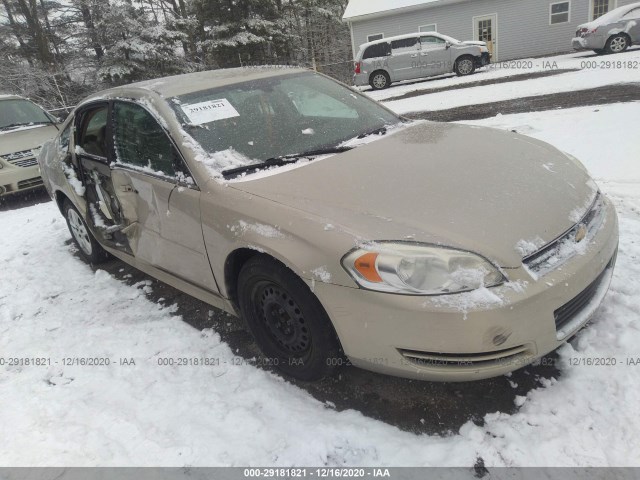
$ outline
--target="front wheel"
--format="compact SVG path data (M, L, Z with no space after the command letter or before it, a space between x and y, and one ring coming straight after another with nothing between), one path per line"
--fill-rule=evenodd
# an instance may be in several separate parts
M619 53L626 51L629 46L629 40L627 36L623 34L618 34L609 38L606 44L605 48L606 52L614 54Z
M465 76L473 74L475 71L475 62L473 57L469 56L464 56L458 59L457 59L455 63L454 68L455 73L459 76Z
M109 257L106 252L95 239L88 228L82 216L74 205L70 201L66 200L63 205L63 213L67 222L68 227L72 235L73 240L80 253L81 257L88 263L93 264L98 264L103 262Z
M330 375L342 358L339 342L329 318L319 301L304 282L285 266L265 256L256 256L249 260L241 270L238 281L239 305L242 315L258 346L267 358L268 364L276 367L285 374L303 381L315 381Z

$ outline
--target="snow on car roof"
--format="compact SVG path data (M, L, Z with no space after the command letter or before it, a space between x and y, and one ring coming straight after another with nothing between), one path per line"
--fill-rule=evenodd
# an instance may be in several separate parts
M604 25L615 22L627 13L632 10L636 8L640 7L640 2L635 3L620 7L610 11L609 12L586 24L584 24L593 27Z
M418 37L431 36L437 37L450 42L455 43L460 43L460 41L449 36L435 32L414 32L416 33L405 34L389 37L365 43L359 46L362 49L374 45L384 43L388 43L392 41Z
M383 15L393 11L415 7L419 7L437 3L452 3L455 1L466 1L464 0L395 0L391 2L388 0L350 0L348 5L343 15L343 21L349 21L360 17L374 15Z
M21 99L24 97L17 96L19 95L7 94L0 94L0 100L17 99Z

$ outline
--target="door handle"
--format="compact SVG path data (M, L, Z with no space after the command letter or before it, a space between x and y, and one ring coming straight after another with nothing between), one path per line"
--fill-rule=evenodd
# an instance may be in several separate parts
M428 56L428 53L421 53L421 56Z
M415 58L418 57L418 54L413 54L412 53L411 58Z
M138 192L130 185L121 185L120 188L121 192L126 193L132 193L137 194Z

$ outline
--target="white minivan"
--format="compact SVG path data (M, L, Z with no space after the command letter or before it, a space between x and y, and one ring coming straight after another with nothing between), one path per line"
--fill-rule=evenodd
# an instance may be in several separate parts
M485 42L461 42L451 37L434 32L400 35L362 44L356 57L354 81L354 86L364 86L369 85L375 90L387 88L394 82L434 76L455 72L458 76L472 75L476 69L490 63L491 55Z

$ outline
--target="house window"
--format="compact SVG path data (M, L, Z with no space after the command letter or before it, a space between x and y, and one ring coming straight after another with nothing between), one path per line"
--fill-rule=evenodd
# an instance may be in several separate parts
M376 34L368 35L367 40L369 42L370 42L383 39L384 38L384 34L382 33L378 33L380 34Z
M611 4L611 0L593 0L592 19L594 20L609 12L612 6Z
M550 4L550 25L565 23L570 22L570 1L561 2L555 3Z
M437 32L437 24L427 24L429 25L420 26L419 28L419 32Z

